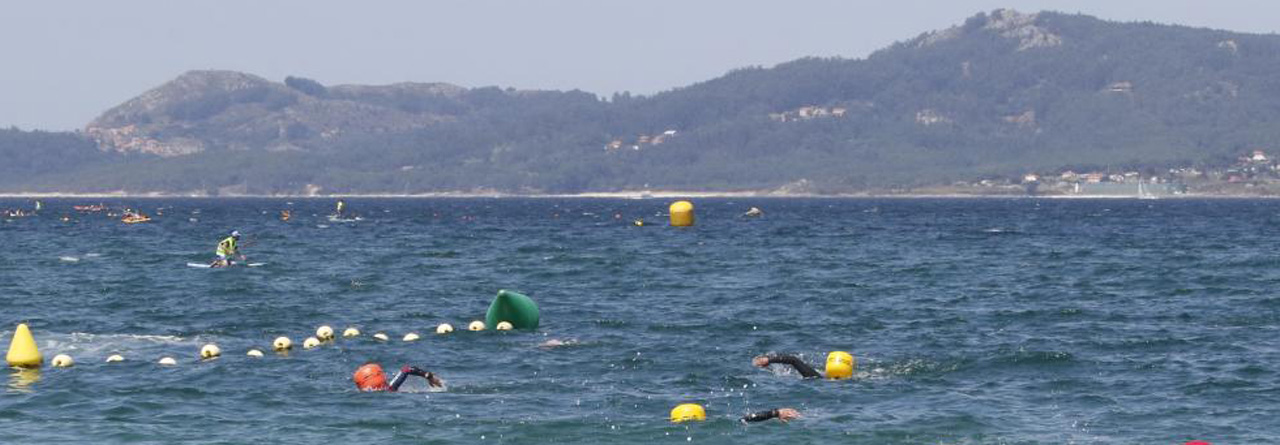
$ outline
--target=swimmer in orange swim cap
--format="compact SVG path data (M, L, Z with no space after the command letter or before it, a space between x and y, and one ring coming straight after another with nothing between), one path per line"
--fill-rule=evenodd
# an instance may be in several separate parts
M405 365L391 380L389 384L381 366L377 363L369 362L359 367L353 375L353 379L359 391L366 391L370 392L381 391L395 392L410 375L424 377L432 387L443 387L442 383L438 376L417 367Z

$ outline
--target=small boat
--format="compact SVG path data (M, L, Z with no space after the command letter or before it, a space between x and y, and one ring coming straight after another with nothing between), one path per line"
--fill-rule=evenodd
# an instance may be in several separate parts
M126 224L132 224L149 222L153 219L145 215L136 213L131 213L124 216L121 221Z

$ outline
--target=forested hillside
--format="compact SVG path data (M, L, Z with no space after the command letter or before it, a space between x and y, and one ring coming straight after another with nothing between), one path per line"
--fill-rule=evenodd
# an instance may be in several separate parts
M984 177L1074 169L1142 169L1221 164L1254 149L1275 149L1280 135L1280 37L1145 23L1114 23L1078 15L1000 11L977 15L950 29L926 33L859 59L807 58L771 67L742 68L708 81L649 96L620 94L605 98L579 91L524 91L494 87L468 89L443 83L409 83L381 86L327 85L299 76L275 82L249 74L223 71L193 71L112 109L75 134L0 132L0 155L22 161L0 165L4 191L160 191L176 193L411 193L453 191L549 193L654 189L715 190L778 190L818 193L906 189Z

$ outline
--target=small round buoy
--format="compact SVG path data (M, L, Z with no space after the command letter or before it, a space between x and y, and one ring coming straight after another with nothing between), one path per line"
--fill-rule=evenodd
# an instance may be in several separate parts
M677 227L693 226L695 220L694 213L694 205L688 201L678 201L670 205L669 209L670 217L670 225Z
M825 370L827 379L847 379L852 377L853 370L856 368L856 361L850 353L842 351L833 351L828 354Z
M277 351L285 351L291 349L292 345L292 341L287 337L282 336L277 338L273 342L273 348Z
M388 341L389 339L388 335L384 333L381 332L373 334L373 338L380 341Z
M206 359L216 358L221 355L220 349L217 345L213 344L206 344L201 348L200 353L201 358Z
M633 225L639 227L643 227L645 223L643 219L637 219L633 221Z
M320 340L326 341L334 339L334 331L330 326L324 325L317 328L316 333L316 337Z
M321 343L320 340L315 337L309 337L304 340L303 347L306 349L312 349L320 346Z
M512 324L511 323L506 321L501 321L503 322L499 322L496 326L495 329L502 331L506 331L511 330L514 328Z
M412 333L412 332L407 334L403 337L402 341L406 342L410 342L415 341L420 339L420 336L416 333Z
M361 333L357 328L353 327L349 327L343 331L343 337L347 338L351 338L358 337Z
M176 365L177 363L175 359L171 357L162 357L158 362L158 364L163 365Z
M123 356L118 354L115 354L108 357L107 356L106 362L110 363L115 362L120 362L124 361L124 357Z
M693 403L680 404L671 410L670 417L671 421L676 423L688 421L703 421L706 417L705 409L701 405Z
M438 325L435 331L436 333L441 335L450 333L454 331L454 328L450 324L446 323L441 323L443 324Z
M486 329L486 326L484 322L479 320L475 320L470 323L468 327L469 331L482 331Z
M74 365L74 361L70 355L64 354L58 354L53 358L51 362L52 366L61 368L70 367Z
M251 349L245 354L249 357L260 358L264 356L263 352L257 349Z

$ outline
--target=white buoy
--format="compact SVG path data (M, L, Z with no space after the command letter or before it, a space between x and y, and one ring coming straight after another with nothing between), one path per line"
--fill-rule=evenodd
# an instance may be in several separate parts
M118 354L114 354L108 357L107 356L106 362L110 363L115 362L120 362L124 361L124 357Z
M163 365L176 365L177 363L175 359L171 357L162 357L158 362L158 364Z
M324 325L317 328L316 332L316 336L319 340L326 341L334 339L334 331L330 326Z
M503 322L498 323L496 327L497 330L504 331L512 330L513 329L513 325L509 322L505 321L501 321Z
M470 323L468 327L469 331L482 331L486 329L486 326L484 322L479 320L475 320Z
M380 332L374 334L373 337L374 338L380 341L388 341L389 337L384 333Z
M450 333L454 331L454 328L448 323L443 323L438 325L435 331L436 333L441 335Z
M206 344L201 348L200 353L201 358L205 359L209 359L219 357L221 354L221 350L217 345L213 344Z
M277 338L273 342L273 348L278 351L285 351L291 349L292 345L292 341L286 337L282 336Z
M264 356L263 352L257 349L252 349L247 352L247 356L256 358L260 358Z
M420 336L416 333L412 333L412 332L407 334L403 337L403 341L406 342L410 342L415 341L420 339Z
M51 362L52 366L61 368L70 367L74 365L74 360L69 355L63 354L58 354L53 358Z
M357 328L353 327L349 327L345 329L342 335L346 338L351 338L358 337L361 333Z
M315 337L309 337L304 340L303 347L307 349L311 349L320 346L321 343L320 340Z

